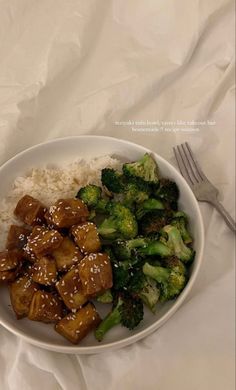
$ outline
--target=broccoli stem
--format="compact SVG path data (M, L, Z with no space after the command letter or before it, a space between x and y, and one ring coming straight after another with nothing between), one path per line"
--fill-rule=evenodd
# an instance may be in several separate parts
M130 249L132 249L140 247L145 247L147 244L147 239L145 238L137 238L130 240L127 242Z
M166 225L162 230L168 234L168 240L167 245L173 248L174 254L180 259L184 262L188 262L188 261L192 260L194 254L193 250L186 246L183 241L181 235L180 231L174 226L170 225Z
M150 198L141 203L136 212L136 215L138 219L140 219L147 213L154 210L163 210L164 208L164 203L159 200L154 198Z
M95 337L98 341L102 341L106 333L112 328L117 325L121 323L121 317L120 310L119 310L123 303L122 299L120 297L116 306L103 320L95 331Z
M111 239L115 238L115 237L117 230L116 225L117 225L115 220L111 217L106 219L105 219L102 223L98 228L98 233L102 236L107 238L111 238Z
M147 276L146 275L146 280L143 287L138 293L138 295L144 303L152 312L153 313L155 313L156 309L156 305L159 299L160 295L160 291L156 284L156 281L151 278Z
M153 241L144 248L142 248L138 251L143 254L152 256L153 255L158 255L162 257L168 257L173 255L173 250L163 243L159 241Z
M192 242L192 238L187 228L188 220L187 214L181 211L177 211L179 212L174 213L174 217L170 223L172 225L176 227L180 232L182 238L185 244L189 244Z
M155 280L159 283L167 282L167 281L169 277L169 273L168 269L166 269L160 266L153 266L148 263L145 263L143 267L143 272L145 275L150 277Z

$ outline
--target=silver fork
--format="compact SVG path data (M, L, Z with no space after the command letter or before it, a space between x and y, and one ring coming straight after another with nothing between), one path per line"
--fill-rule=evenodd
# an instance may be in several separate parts
M233 219L218 200L217 197L219 193L218 189L210 182L203 172L198 163L188 143L186 142L173 148L174 152L180 171L182 175L186 180L190 186L197 199L197 200L210 203L217 209L224 219L226 223L233 232L236 232L236 225Z

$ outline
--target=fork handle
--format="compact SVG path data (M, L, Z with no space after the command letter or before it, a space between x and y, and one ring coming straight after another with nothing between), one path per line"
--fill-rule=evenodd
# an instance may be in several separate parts
M230 215L221 203L217 200L213 200L212 202L211 200L212 205L217 209L220 214L221 214L229 228L235 233L236 233L236 224L232 217Z

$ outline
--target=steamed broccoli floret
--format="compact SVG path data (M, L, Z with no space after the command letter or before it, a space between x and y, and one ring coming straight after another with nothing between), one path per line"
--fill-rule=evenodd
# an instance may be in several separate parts
M101 224L98 229L99 234L104 238L113 239L117 237L121 237L127 239L132 239L137 235L138 231L137 221L136 220L130 209L126 207L120 203L113 202L109 202L109 203L106 209L110 216L104 220Z
M83 200L83 201L87 206L91 207L96 206L97 203L101 196L102 191L101 188L95 185L90 184L86 186L81 188L78 192L76 196L76 198Z
M137 204L141 203L149 198L149 192L148 188L145 188L145 186L139 185L137 183L133 182L130 182L126 184L125 189L123 193L123 201L124 205L127 205L127 207L131 207L135 204L137 203Z
M155 192L155 196L156 196L164 202L166 208L174 210L177 210L178 208L179 191L178 187L176 183L168 179L162 178L159 182L159 187Z
M111 168L104 168L103 170L102 168L101 178L102 184L110 191L114 193L119 193L123 191L124 187L124 186L121 173Z
M113 274L113 289L116 290L120 290L122 289L127 290L127 286L129 286L130 282L131 278L132 280L133 275L137 273L137 268L136 270L137 265L141 264L142 263L143 265L143 259L142 261L137 257L131 259L122 261L116 261L112 264Z
M137 248L144 247L147 245L148 241L146 238L140 237L133 238L135 239L125 241L123 240L118 240L113 243L113 249L115 254L120 260L124 260L129 259L134 255L134 249Z
M142 268L134 273L131 279L130 279L128 288L131 293L137 295L150 310L154 313L155 311L156 305L159 299L160 295L160 291L156 284L156 282L152 279L147 276L143 274Z
M174 254L173 249L164 243L160 241L150 241L146 247L142 248L139 249L139 253L144 255L151 256L169 257L173 255Z
M153 256L157 255L161 257L170 257L174 255L176 256L184 262L187 262L193 259L194 251L190 248L185 245L181 237L179 230L175 227L171 225L166 225L162 230L162 234L166 234L166 239L164 236L157 240L152 240L150 239L146 246L138 250L138 254L139 253L144 255Z
M159 200L154 198L150 198L148 199L143 201L138 207L136 211L136 216L139 221L145 214L157 210L163 210L164 208L164 203Z
M97 296L97 298L96 298L98 302L105 303L112 303L113 301L113 297L110 289L106 290L102 295Z
M186 278L184 274L174 271L173 269L150 265L149 263L144 263L143 270L144 274L148 276L157 281L160 286L161 292L160 300L163 302L164 301L172 299L179 295L181 291L182 291L186 284Z
M170 256L172 257L164 258L162 260L162 265L178 273L185 275L187 274L186 266L184 264L180 259L175 256Z
M146 153L141 159L135 162L131 163L127 163L123 165L123 171L124 175L128 178L134 178L132 177L138 178L150 183L157 183L159 179L158 174L158 169L157 165L155 161L150 154Z
M192 242L192 238L190 234L187 229L188 219L187 215L183 212L179 211L174 214L174 218L171 220L170 224L176 227L180 232L182 238L185 244L188 244Z
M113 287L115 290L119 290L124 288L128 285L130 278L129 267L127 267L127 265L122 262L117 262L112 265L113 273Z
M95 331L95 336L98 341L102 341L105 335L110 329L119 324L120 324L127 328L131 330L135 328L139 324L143 318L144 313L143 312L143 304L141 299L132 297L127 294L119 294L117 301L113 306L112 310L103 320Z
M145 281L145 282L142 289L139 291L138 295L142 300L147 307L154 313L155 313L156 309L156 305L159 300L160 296L160 290L153 279L146 276Z
M166 245L172 250L176 256L184 262L188 262L192 260L193 260L194 255L194 251L190 248L185 245L182 239L180 231L174 226L170 225L168 225L163 228L163 232L167 234L168 240L167 238Z
M127 286L129 282L130 276L130 269L131 269L133 265L132 265L131 261L119 261L116 257L113 251L111 246L105 246L103 249L108 255L110 259L112 267L113 281L113 289L115 290L119 290Z
M108 200L104 198L102 198L102 190L99 186L93 185L92 184L81 188L78 192L76 196L78 198L79 198L84 201L84 203L88 206L90 210L90 214L89 219L90 220L94 219L96 215L96 212L101 213L106 213L106 209L108 204Z
M107 199L103 198L101 198L101 200L100 198L95 206L95 208L96 212L101 213L102 213L106 214L107 212L107 208L109 201Z
M172 215L170 211L164 210L154 210L151 212L149 212L145 215L139 221L139 227L140 233L146 236L155 233L159 232L165 225L169 224Z

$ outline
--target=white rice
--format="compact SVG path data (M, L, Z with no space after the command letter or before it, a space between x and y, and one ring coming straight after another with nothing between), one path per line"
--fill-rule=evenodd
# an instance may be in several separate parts
M14 216L13 212L18 200L26 194L30 195L41 201L44 205L48 207L52 205L60 198L67 198L74 197L80 188L88 184L92 184L101 185L101 170L106 167L119 169L121 165L121 162L109 156L104 156L93 159L87 160L78 160L65 166L54 168L48 167L44 169L34 168L27 174L25 176L17 177L14 182L8 196L0 201L0 250L3 250L6 242L6 237L10 224L21 224Z

